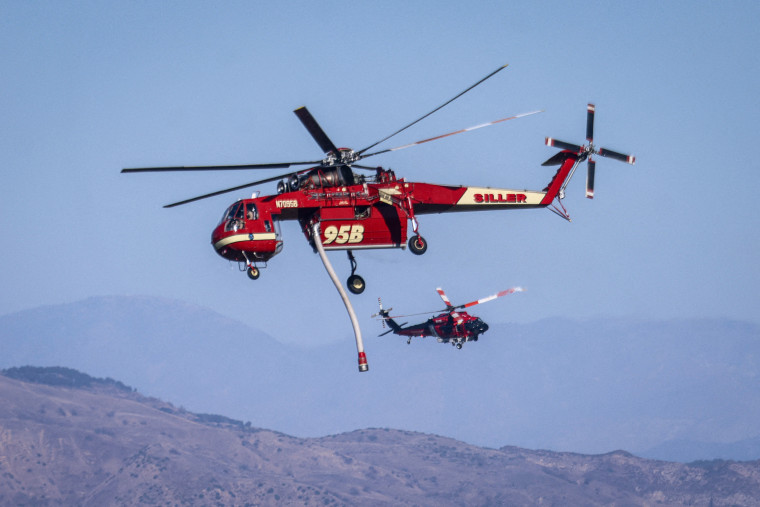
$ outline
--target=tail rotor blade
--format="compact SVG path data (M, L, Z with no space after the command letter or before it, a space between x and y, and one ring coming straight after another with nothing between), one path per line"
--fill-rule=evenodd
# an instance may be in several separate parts
M587 178L586 193L586 197L593 200L594 194L594 188L595 166L595 161L589 158L588 161L588 169Z
M595 108L594 104L589 103L587 110L587 121L586 134L586 138L589 143L593 143L594 123Z
M559 148L559 149L568 150L578 153L582 151L582 147L580 145L569 143L552 138L546 136L545 141L546 145Z
M388 314L386 312L384 315L381 299L382 298L378 297L379 313L374 316L381 315L384 317ZM383 318L381 322L382 322L382 326L385 330L386 326L385 318Z
M625 162L632 165L635 164L635 156L631 155L624 154L603 148L599 148L598 154L605 157L614 159L620 161Z

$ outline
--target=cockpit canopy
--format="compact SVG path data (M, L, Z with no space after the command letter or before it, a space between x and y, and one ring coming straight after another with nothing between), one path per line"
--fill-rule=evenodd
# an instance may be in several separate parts
M245 220L254 220L258 219L258 211L255 203L251 202L245 203L242 201L238 201L230 206L224 213L219 223L223 223L238 220L242 221Z

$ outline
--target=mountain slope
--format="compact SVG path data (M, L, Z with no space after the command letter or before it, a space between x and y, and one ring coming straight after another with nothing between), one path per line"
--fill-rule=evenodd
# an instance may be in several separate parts
M715 505L760 505L760 462L712 462L694 466L642 459L623 452L594 456L514 448L486 449L429 434L383 429L369 429L315 439L301 439L257 428L219 416L200 416L138 393L115 382L41 384L0 376L0 437L0 504L132 505L147 504L210 505L272 505L284 503L302 505L534 505L538 503L588 505L710 504ZM57 376L66 379L79 373L59 368Z

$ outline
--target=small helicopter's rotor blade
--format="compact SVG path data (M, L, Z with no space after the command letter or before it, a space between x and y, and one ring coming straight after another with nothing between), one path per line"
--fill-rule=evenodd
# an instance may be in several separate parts
M587 114L586 138L589 143L593 143L594 123L595 108L594 104L588 103Z
M385 319L394 319L410 317L418 316L423 315L429 315L433 313L438 313L448 311L451 309L449 308L442 309L438 309L426 312L422 312L410 314L393 315L389 315L386 317L382 317Z
M546 136L545 140L545 144L548 146L556 147L560 149L569 150L577 153L581 152L583 148L580 145L569 143L552 138Z
M382 150L364 155L361 157L362 159L384 153L395 151L422 144L432 141L448 137L457 134L471 131L503 122L543 112L543 110L531 111L533 112L524 113L477 125L463 129L451 132L401 146Z
M393 133L376 142L357 152L360 155L370 149L398 134L403 131L431 115L455 100L474 88L499 72L509 65L505 64L489 74L480 80L441 105L407 125Z
M325 153L332 152L338 156L338 149L335 145L329 138L305 106L303 106L293 111L323 151Z
M134 168L123 168L120 173L160 172L179 172L202 171L242 170L257 169L262 169L285 168L295 165L313 165L320 164L322 161L305 161L303 162L288 162L280 163L258 164L229 165L209 166L178 166L156 167Z
M288 177L299 172L292 172L272 177L241 185L234 187L221 190L188 199L163 206L165 208L169 208L189 203L207 198L242 189Z
M594 194L594 189L595 167L595 161L590 158L588 160L587 185L586 183L586 197L593 200Z
M478 300L454 307L455 309L466 308L487 302L488 302L497 298L505 296L516 292L520 292L524 290L522 287L514 287L497 293Z
M388 334L394 331L391 329L388 330L378 335L378 337L380 337Z
M632 165L635 164L635 156L631 155L624 154L603 148L600 148L597 153L602 156L625 162Z
M439 295L443 301L447 308L452 308L453 306L442 288L436 288L436 290Z

